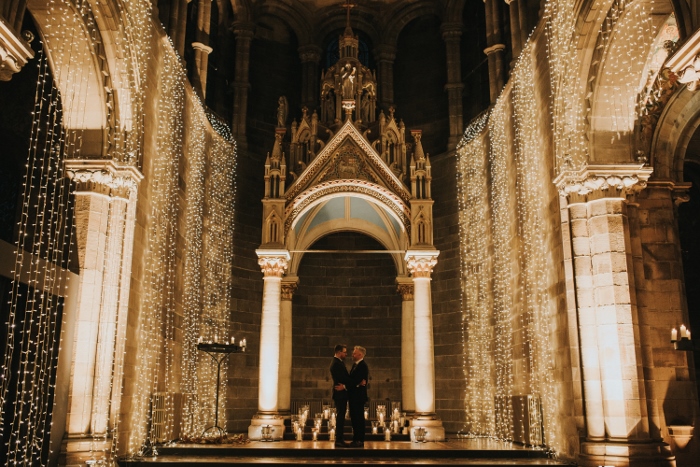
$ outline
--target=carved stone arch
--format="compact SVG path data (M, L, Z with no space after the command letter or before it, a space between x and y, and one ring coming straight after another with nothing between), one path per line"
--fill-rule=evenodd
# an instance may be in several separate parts
M376 10L368 8L362 4L352 9L350 23L352 28L355 33L359 31L367 35L371 42L370 47L378 45L380 40L382 27L379 21L379 16ZM336 4L322 9L317 14L315 20L317 27L316 41L320 44L326 44L335 32L344 30L346 23L346 16L343 11Z
M407 6L402 2L396 2L393 7L383 14L383 24L387 24L390 26L382 33L382 44L396 46L398 42L398 38L401 32L409 23L415 19L426 16L436 16L442 20L444 17L444 10L435 2L431 2L426 0L422 0Z
M255 5L254 16L254 21L264 16L271 16L279 19L286 23L294 33L300 46L311 44L313 36L313 25L309 22L308 18L312 17L312 13L300 1L286 2L279 0L271 0L264 2L259 2Z
M121 32L127 28L125 16L114 2L101 3L90 0L90 8L82 8L82 16L72 4L60 3L51 6L53 11L49 12L49 4L40 0L31 0L26 7L32 15L43 38L57 87L61 93L66 130L82 131L84 143L81 151L84 156L100 157L106 155L107 147L105 128L113 131L127 130L133 111L130 97L133 84L129 76L133 71L133 62L128 51L117 46L128 42ZM55 24L56 18L73 23L75 27L59 27ZM133 72L137 84L140 80L138 74ZM75 86L76 79L81 82L81 86Z
M651 149L651 164L654 168L653 179L660 180L670 180L676 182L683 182L683 167L689 140L700 126L700 92L691 92L684 87L673 96L664 109L656 127Z
M602 34L596 34L595 50L587 78L581 82L588 83L592 91L587 98L584 108L588 109L585 119L588 123L589 157L591 162L602 163L625 163L634 162L636 157L637 138L635 127L638 123L637 100L642 89L649 53L664 23L673 10L670 0L666 0L666 5L661 2L655 3L653 8L640 11L642 3L633 4L629 3L623 9L615 2L606 13ZM646 15L643 20L655 23L658 28L657 34L643 41L631 40L620 33L631 27L639 27L639 12ZM629 60L625 73L620 73L620 61L626 59L625 54L631 52L636 55Z

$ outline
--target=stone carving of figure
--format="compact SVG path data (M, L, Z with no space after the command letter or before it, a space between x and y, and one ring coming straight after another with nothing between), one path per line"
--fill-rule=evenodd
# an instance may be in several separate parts
M370 119L370 102L369 93L365 93L362 98L361 107L361 118L363 122L368 123L369 123Z
M325 99L325 103L326 117L327 121L333 121L335 118L335 96L329 92Z
M342 89L343 99L353 99L355 92L354 92L356 72L356 68L352 66L348 61L342 69Z
M277 119L277 128L283 128L286 126L286 122L288 109L288 105L287 100L285 96L280 96L278 100Z

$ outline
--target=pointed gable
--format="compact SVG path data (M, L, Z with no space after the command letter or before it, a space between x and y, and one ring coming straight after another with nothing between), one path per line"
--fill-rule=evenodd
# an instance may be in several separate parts
M353 180L372 183L382 187L389 191L402 200L405 204L409 204L410 196L409 191L349 119L330 140L317 156L299 176L285 194L286 202L290 203L302 193L319 184L340 180L346 181Z

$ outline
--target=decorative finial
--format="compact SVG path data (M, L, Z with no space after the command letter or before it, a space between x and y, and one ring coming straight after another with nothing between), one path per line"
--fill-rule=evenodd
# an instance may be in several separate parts
M346 29L350 28L350 10L356 6L356 4L351 3L351 0L346 0L345 4L341 5L341 8L345 8L346 10Z

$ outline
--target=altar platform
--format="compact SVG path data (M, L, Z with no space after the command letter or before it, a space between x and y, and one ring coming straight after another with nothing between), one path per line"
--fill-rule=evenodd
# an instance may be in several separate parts
M336 448L331 441L278 441L272 442L254 441L238 444L172 444L157 448L158 455L154 456L119 460L119 466L131 467L233 465L253 465L268 464L283 465L300 464L318 466L333 464L352 466L382 464L396 466L425 465L434 466L501 466L505 465L546 466L571 465L567 462L550 459L543 450L491 439L451 439L446 441L417 443L408 441L366 441L363 448Z

